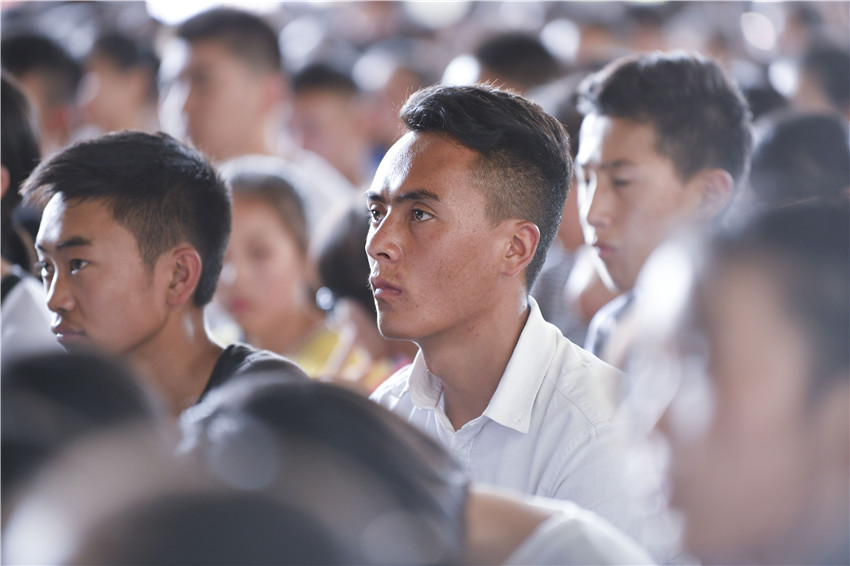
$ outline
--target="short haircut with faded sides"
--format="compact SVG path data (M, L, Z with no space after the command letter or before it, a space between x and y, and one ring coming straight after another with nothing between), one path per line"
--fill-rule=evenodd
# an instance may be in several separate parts
M540 229L540 241L534 256L525 272L529 289L542 268L547 251L558 231L572 171L568 134L560 122L545 112L539 105L511 92L483 85L471 86L436 86L423 89L413 94L399 113L409 131L428 133L443 133L480 154L477 164L470 173L472 182L481 189L487 201L486 213L493 225L511 217L532 222Z
M699 55L676 51L627 56L616 60L584 80L578 92L578 107L583 115L593 114L630 120L649 125L654 129L657 141L656 152L671 158L680 179L686 182L699 172L708 168L721 168L731 175L737 188L746 175L752 148L751 115L748 104L739 88L716 61Z
M216 287L231 229L231 208L227 187L210 164L196 151L187 147L168 135L126 131L79 142L55 154L36 168L21 190L26 203L44 206L55 195L61 194L66 201L102 201L111 209L115 221L125 227L134 235L143 259L151 270L161 255L183 242L189 242L199 253L202 263L202 271L193 299L196 306L201 307L211 300Z
M252 67L264 71L282 72L282 58L277 34L270 24L257 15L234 8L215 8L199 14L182 23L177 29L176 36L191 44L202 41L219 41L234 55Z

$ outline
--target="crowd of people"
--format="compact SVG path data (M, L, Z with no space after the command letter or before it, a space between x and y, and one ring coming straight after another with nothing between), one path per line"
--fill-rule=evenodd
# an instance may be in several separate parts
M218 5L167 23L149 2L4 4L2 15L2 376L2 562L12 564L850 564L850 20L847 3L450 3L363 2L270 4L264 11Z

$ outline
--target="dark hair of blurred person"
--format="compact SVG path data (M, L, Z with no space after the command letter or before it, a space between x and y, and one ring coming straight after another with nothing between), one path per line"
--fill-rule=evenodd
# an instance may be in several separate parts
M850 138L846 122L836 115L791 112L766 116L761 122L757 123L756 136L748 184L761 205L780 207L799 202L821 199L828 202L836 202L850 197Z
M254 379L230 382L184 415L183 424L187 449L201 458L219 478L237 488L257 490L308 509L311 515L327 524L341 543L349 563L453 563L459 560L464 538L464 515L467 481L458 463L432 440L389 412L358 394L333 385L314 382L297 385ZM339 507L339 501L345 501L345 513Z
M231 209L226 186L208 162L198 153L166 135L127 131L76 143L41 163L24 185L25 200L45 206L36 243L49 308L54 314L54 333L66 349L92 348L126 357L137 372L162 395L170 410L176 413L197 401L213 386L258 365L270 364L294 379L303 379L303 373L288 360L241 345L232 345L224 350L209 337L204 324L203 307L211 300L217 284L230 231Z
M371 181L375 166L372 162L371 150L361 94L354 80L345 72L327 63L313 62L300 69L291 76L291 84L293 93L291 122L294 136L299 139L302 147L323 157L355 186L365 186Z
M101 34L95 41L87 56L84 75L79 97L84 120L101 133L126 130L153 131L157 129L157 108L158 90L157 77L159 60L151 45L120 32L113 31Z
M4 362L2 373L2 428L2 475L2 490L4 523L24 488L42 466L75 441L87 435L143 421L152 421L160 410L154 399L145 392L127 367L117 360L89 353L56 353L14 359Z
M2 187L2 257L11 264L19 266L27 271L31 271L35 260L33 247L28 235L15 225L12 218L12 213L22 200L19 190L20 186L38 164L40 157L38 136L30 103L15 81L4 72L2 76L2 100L0 104L2 135L0 142L0 154L3 168Z
M349 382L354 380L365 393L371 393L381 382L403 366L411 362L416 351L415 345L407 342L388 340L381 335L376 322L377 313L369 284L370 268L367 256L363 248L369 229L369 217L362 212L362 199L358 198L339 207L323 230L317 234L311 246L311 255L315 258L320 284L331 293L333 316L341 328L341 339L332 356L338 369L335 375L327 375Z
M817 44L806 50L798 64L797 86L792 98L794 103L802 110L837 113L845 120L850 119L850 50L846 47Z
M33 32L22 32L5 36L0 43L0 59L3 69L13 75L33 102L38 115L42 153L48 155L64 147L70 140L75 121L77 89L83 74L81 66L62 45L45 35Z
M646 305L655 327L667 329L659 335L681 383L663 423L672 445L673 504L685 513L685 545L704 563L746 563L847 564L850 559L850 492L847 480L850 469L850 440L847 423L850 416L850 236L850 206L846 203L797 205L765 212L739 228L716 235L706 247L669 248L667 259L677 252L688 274L679 280L692 281L686 294L655 295L666 307ZM669 260L647 270L648 284L670 279ZM669 312L661 321L658 312Z
M517 32L505 32L493 36L480 43L473 52L481 68L478 77L478 82L490 83L497 87L515 90L523 95L533 88L546 84L558 77L561 71L557 61L540 40L528 34Z
M2 248L2 338L3 358L8 359L41 351L58 350L58 346L50 330L50 314L45 304L44 289L32 272L35 260L35 248L30 233L18 223L16 212L20 211L21 203L19 187L38 163L40 155L37 131L33 124L30 103L12 78L3 71L0 91L0 128L2 135L0 142L0 158L2 162L2 171L0 175L0 188L2 192L0 225ZM27 209L37 219L37 211Z

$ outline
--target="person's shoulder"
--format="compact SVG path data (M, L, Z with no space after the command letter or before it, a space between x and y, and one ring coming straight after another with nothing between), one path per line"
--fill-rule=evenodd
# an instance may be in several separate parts
M309 379L300 367L290 360L271 351L255 348L246 344L237 343L229 346L221 353L214 369L211 384L218 385L232 378L252 373L276 374L289 381L305 381Z
M409 382L412 366L412 364L408 364L397 371L377 387L374 392L370 395L370 399L382 405L386 406L394 404L408 392L409 388Z

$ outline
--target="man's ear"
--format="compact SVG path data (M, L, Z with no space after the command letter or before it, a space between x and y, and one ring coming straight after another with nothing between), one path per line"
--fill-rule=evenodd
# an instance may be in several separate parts
M167 300L170 305L180 305L191 299L200 279L202 268L202 262L198 252L193 246L183 245L170 252L168 265L169 271L169 284L167 294Z
M696 210L699 216L706 219L714 217L725 209L731 197L734 184L733 178L725 169L713 168L701 172L692 180L697 184L698 198Z
M509 277L515 276L523 271L531 261L535 255L540 238L539 228L533 222L521 220L511 220L507 226L509 239L504 257L504 265L502 273Z
M2 198L6 193L9 187L11 181L9 172L6 166L0 166L0 198Z

